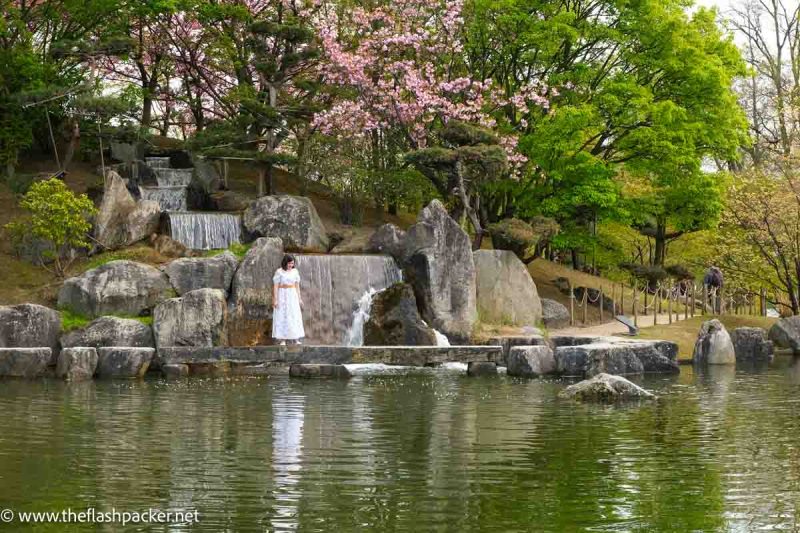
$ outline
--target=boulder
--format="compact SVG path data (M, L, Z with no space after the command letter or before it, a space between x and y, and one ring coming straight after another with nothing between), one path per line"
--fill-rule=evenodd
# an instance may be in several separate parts
M328 235L330 243L333 247L330 251L331 254L362 254L369 253L369 235L360 229L345 229L338 233L332 233Z
M542 319L544 326L551 330L565 328L569 326L571 321L570 313L566 306L555 300L543 298L541 299L542 311Z
M800 353L800 315L779 319L770 329L768 334L769 339L773 341L774 346L785 349L790 349L795 353Z
M254 237L275 237L280 238L287 250L315 252L326 252L329 247L329 240L322 222L309 198L304 197L284 195L262 197L253 202L244 212L243 221L245 229Z
M413 287L422 318L435 329L443 333L452 341L459 343L467 342L477 319L475 268L469 237L449 215L440 201L434 199L419 215L418 222L409 229L404 240L404 266L407 279Z
M501 362L507 366L508 360L508 356L512 347L519 346L542 346L548 344L540 330L527 335L507 335L492 337L485 344L503 347L503 357Z
M506 250L478 250L473 253L476 276L477 309L483 323L502 324L518 326L534 325L542 319L542 308L536 286L522 261L513 252Z
M225 295L221 289L198 289L189 292L178 298L167 299L156 307L153 314L153 326L157 348L176 346L222 346L227 345L226 323L227 313Z
M57 354L59 346L59 338L61 331L61 316L59 312L37 304L21 304L12 306L0 306L0 348L48 347L53 355Z
M53 357L53 353L50 347L30 347L10 348L0 347L0 377L10 377L33 378L39 377L45 375L47 368L50 364Z
M558 394L560 398L573 399L579 401L585 401L611 403L627 400L646 400L655 399L656 396L626 379L620 376L601 373L591 378L569 386Z
M268 343L271 335L272 300L272 276L279 267L284 253L282 241L276 238L261 238L255 241L241 262L234 276L229 304L229 340L232 345L243 346Z
M58 357L56 372L57 377L70 381L75 381L91 379L96 371L98 363L98 355L95 348L91 347L73 347L63 349Z
M556 344L555 355L558 373L568 376L592 376L601 373L611 373L619 375L634 375L646 373L676 373L680 371L677 361L677 344L665 341L635 341L612 337L601 337L594 339L586 339L585 344L561 345Z
M371 346L414 346L419 345L434 346L438 344L434 331L423 322L418 312L416 301L412 287L405 283L398 283L376 294L373 299L369 318L364 327L364 345Z
M380 226L370 238L367 244L367 251L374 253L381 253L390 255L395 258L398 262L402 261L404 250L404 241L406 236L405 232L393 224L386 223Z
M489 376L493 376L498 374L497 366L495 362L480 361L475 362L468 362L467 375L471 377Z
M97 375L102 378L136 378L143 377L148 369L155 352L154 348L116 347L104 347L97 350L98 354Z
M158 203L153 201L136 201L130 193L124 180L116 172L108 171L105 189L95 221L95 237L105 248L115 249L130 245L146 238L158 230L161 210Z
M771 362L774 357L774 349L773 342L767 338L767 333L764 329L756 327L741 327L735 329L731 335L731 340L733 344L737 362Z
M213 257L191 258L182 258L171 262L163 269L176 291L181 295L197 289L204 288L220 289L227 295L230 291L232 280L238 265L238 259L230 251L226 251Z
M141 347L155 347L152 327L134 319L128 319L111 316L104 316L94 320L86 326L69 332L62 336L61 343L63 347L91 347L96 348L114 346Z
M694 349L693 360L695 365L700 365L735 364L736 360L735 350L730 336L721 322L716 319L712 319L703 324L699 333Z
M96 317L109 314L137 316L151 309L159 302L174 295L174 291L166 275L156 268L149 265L126 260L119 260L110 262L86 272L80 276L67 279L59 292L58 305L77 314L90 317Z
M161 255L174 258L189 257L196 255L196 252L188 248L182 243L166 235L160 234L152 234L150 237L150 245Z
M552 374L556 372L557 368L553 351L549 346L543 345L537 345L535 346L516 346L511 348L507 357L507 374L511 376L531 377Z
M213 192L209 195L209 199L212 209L217 211L232 212L239 212L244 211L252 204L253 199L245 194L232 191L225 190Z
M222 179L216 165L211 161L204 158L194 157L192 161L194 172L194 182L201 186L203 190L207 193L218 190L222 184Z
M309 378L350 378L352 375L344 365L332 364L291 364L289 371L290 377Z

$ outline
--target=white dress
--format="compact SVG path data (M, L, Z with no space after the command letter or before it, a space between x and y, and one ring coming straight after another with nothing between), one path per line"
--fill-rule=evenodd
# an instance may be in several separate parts
M294 288L279 288L277 290L277 308L273 309L272 338L283 340L295 340L305 337L298 290ZM297 269L286 271L279 267L273 277L273 284L278 285L292 285L300 282L300 277Z

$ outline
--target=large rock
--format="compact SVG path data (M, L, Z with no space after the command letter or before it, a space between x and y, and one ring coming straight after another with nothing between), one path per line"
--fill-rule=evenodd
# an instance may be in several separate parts
M768 336L773 342L776 347L787 349L791 349L795 353L800 353L800 316L791 316L793 317L783 318L779 320L770 328Z
M557 301L551 299L541 298L542 314L542 320L545 327L551 330L565 328L569 326L571 321L570 312L564 305Z
M57 354L59 346L59 338L61 331L61 317L59 312L37 304L22 304L11 306L0 306L0 348L49 347L53 355Z
M388 223L379 227L369 239L367 246L367 251L374 253L381 253L390 255L400 262L402 260L404 251L404 244L406 233L393 224Z
M381 346L414 346L418 345L435 346L437 342L435 332L423 322L419 315L413 289L407 283L398 283L374 296L370 313L370 317L364 327L364 345Z
M657 398L653 394L620 376L601 373L591 378L572 385L560 392L559 397L573 400L611 403L626 400L647 400Z
M91 379L96 371L98 363L98 356L95 348L89 347L74 347L63 349L58 357L56 372L57 377L70 381L74 381Z
M542 307L535 284L525 266L513 252L506 250L478 250L473 253L476 275L477 309L483 323L521 326L538 324L542 317Z
M284 252L281 240L276 238L261 238L255 241L241 262L234 276L229 304L229 340L232 345L244 346L268 343L271 333L272 303L272 278L274 273L280 266Z
M180 296L195 289L205 288L220 289L227 295L230 291L232 280L238 266L238 260L231 252L227 251L214 257L194 258L186 258L178 259L169 263L164 270L173 286Z
M730 336L722 323L716 319L712 319L703 324L699 333L694 349L693 360L695 365L713 365L736 364L736 358L734 346Z
M511 376L532 377L556 373L557 368L556 363L552 349L549 346L541 345L535 346L516 346L511 348L507 357L507 374Z
M244 211L253 203L253 199L245 194L232 191L225 190L211 193L209 199L211 206L214 210L228 212L237 212Z
M136 378L143 377L147 371L155 353L154 348L112 347L105 347L98 350L97 376L103 378Z
M243 222L246 230L254 237L276 237L281 239L286 249L295 251L326 252L329 246L329 240L322 222L317 213L311 201L305 197L282 195L262 197L252 203L243 214Z
M93 317L111 314L137 316L153 308L156 304L173 295L174 291L166 275L156 268L145 264L124 260L110 262L86 272L80 276L67 279L59 293L58 306L84 316Z
M756 327L741 327L734 330L731 336L737 362L772 362L774 355L774 349L773 342L767 339L767 333L764 329Z
M167 300L158 305L155 309L153 315L153 324L156 343L157 348L175 346L223 346L227 344L226 322L227 314L225 295L221 289L198 289L187 293L181 297Z
M409 281L413 287L423 319L435 329L443 333L452 341L462 343L467 341L477 320L475 268L469 237L449 215L440 201L434 200L420 212L417 223L410 228L406 235L404 247L404 268Z
M153 201L136 201L128 190L125 181L115 172L111 171L107 173L105 191L95 221L95 237L105 248L114 249L130 245L146 238L158 230L161 210L158 203Z
M128 319L111 316L104 316L94 320L86 326L69 332L62 336L61 343L63 347L91 347L95 348L115 346L140 347L155 347L154 339L151 327L135 319Z
M48 347L26 347L24 348L0 348L0 377L10 377L33 378L45 375L47 368L50 364L53 357L53 351Z
M160 234L154 234L150 236L150 244L159 254L166 257L175 258L190 257L197 254L196 252L188 248L183 244L166 235Z
M503 335L489 338L485 344L497 346L502 346L503 350L503 359L498 362L507 365L508 361L508 357L511 349L516 346L541 346L548 345L547 341L538 329L536 332L526 335Z
M601 337L593 339L583 339L584 344L562 344L564 339L555 339L555 355L558 373L568 376L592 376L601 373L611 373L619 375L634 375L646 373L676 373L680 371L677 361L677 344L665 341L640 341L611 337ZM579 338L575 342L582 342Z

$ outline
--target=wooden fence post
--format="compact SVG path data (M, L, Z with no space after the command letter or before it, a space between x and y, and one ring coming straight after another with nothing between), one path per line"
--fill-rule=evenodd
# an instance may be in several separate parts
M693 280L691 287L691 307L690 314L692 318L695 316L696 308L696 286Z
M644 294L644 306L642 312L643 316L647 315L648 302L649 288L649 282L645 284L645 286L643 290Z
M604 312L603 307L604 303L603 290L602 283L600 286L599 292L600 290L599 297L600 323L602 324L604 320Z
M687 283L684 287L684 308L685 306L684 313L684 319L688 319L689 317L689 287Z
M703 287L703 300L701 309L701 313L702 315L706 315L707 310L708 294L708 286L704 284Z
M621 283L619 289L620 287L620 314L624 315L625 314L624 307L624 292L625 288L624 284Z
M634 285L633 290L634 290L633 294L632 309L634 317L634 325L638 327L638 310L637 306L638 298L638 289L637 285Z
M766 317L767 315L767 305L766 307L767 299L767 294L766 289L762 287L761 290L761 316Z
M573 282L569 281L569 292L570 314L570 326L574 326L575 322L574 317L574 293L572 283Z
M656 292L653 297L658 299L658 302L654 298L653 305L653 326L657 325L657 319L660 309L662 300L661 297L661 288L658 284Z
M669 291L668 296L668 303L667 303L669 319L667 323L672 324L673 320L672 307L672 295L671 291Z
M588 309L588 288L584 286L582 301L583 299L583 319L582 321L584 326L586 326L588 321L587 315Z

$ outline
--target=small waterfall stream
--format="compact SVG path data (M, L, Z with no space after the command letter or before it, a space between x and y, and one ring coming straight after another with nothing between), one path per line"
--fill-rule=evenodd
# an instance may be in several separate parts
M157 182L159 187L188 187L192 181L193 173L193 169L154 168Z
M162 211L187 211L187 188L180 186L157 186L140 186L141 200L147 200L156 201L159 205Z
M171 234L172 239L180 242L191 249L205 250L216 249L226 249L232 244L240 242L241 232L241 218L239 214L200 212L174 212L168 214Z
M169 168L170 166L170 157L145 157L145 164L152 169Z

